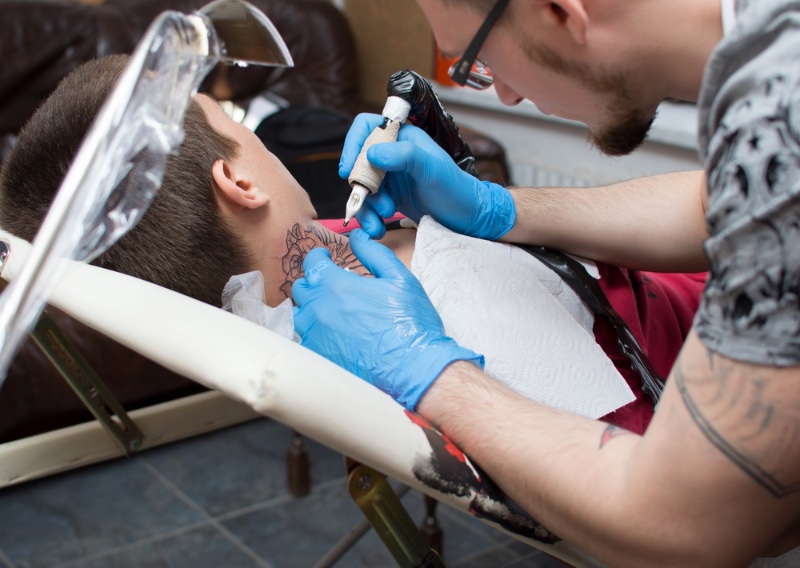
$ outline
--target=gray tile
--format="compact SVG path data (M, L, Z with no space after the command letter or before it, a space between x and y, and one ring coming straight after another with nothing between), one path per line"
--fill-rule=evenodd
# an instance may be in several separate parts
M512 564L510 568L563 568L564 564L557 560L523 542L513 539L506 545L507 548L521 554L521 559L516 563Z
M338 453L306 439L311 456L312 494L299 500L289 496L286 484L286 455L292 431L270 420L259 420L148 451L133 459L115 461L0 492L0 567L4 552L15 568L67 564L70 568L123 567L239 566L310 567L364 517L347 493L343 460ZM444 561L451 568L509 567L522 568L552 568L535 557L527 546L473 517L439 503L436 514L444 534ZM336 565L357 568L371 568L397 565L376 533L369 531ZM172 486L212 515L240 542L241 548L170 491ZM424 498L413 490L402 499L415 524L424 519ZM258 563L247 555L242 546L262 559Z
M137 458L116 460L0 491L0 548L17 568L46 566L81 558L148 537L194 524L204 520L199 514L188 507L138 463Z
M443 550L440 552L445 562L449 566L470 558L482 551L488 549L493 549L510 537L468 514L463 513L439 502L435 510L435 516L442 531ZM424 498L421 494L415 491L411 491L401 500L416 526L420 526L426 517ZM512 554L509 559L518 557Z
M459 526L461 531L471 535L479 534L485 539L491 541L492 545L507 541L512 537L494 526L470 514L465 513L445 505L441 504L437 508L440 512L441 516L450 519Z
M518 560L509 564L506 568L563 568L567 565L551 557L540 551L535 551L529 553Z
M353 527L363 518L359 508L346 496L344 482L339 486L331 484L314 490L310 496L302 499L290 500L277 507L267 507L222 520L222 524L250 548L275 568L306 568L315 564ZM358 568L386 567L396 565L386 548L374 532L370 530L336 565Z
M222 520L223 525L272 565L278 568L290 568L312 565L320 559L349 531L365 518L347 493L343 478L341 485L329 484L315 491L310 497L297 501L287 501L275 506L268 506L239 515L234 514ZM491 550L505 564L519 559L521 555L502 546L510 537L460 512L439 504L436 515L443 533L444 550L440 551L446 565L470 567L485 565L498 566L490 563L484 552ZM373 530L364 535L336 565L360 568L391 566L396 565L385 545ZM423 495L411 490L401 499L414 524L419 525L426 516Z
M143 458L212 517L288 495L286 455L292 438L291 430L271 420L260 419L149 451ZM346 475L342 455L309 439L305 439L311 463L310 468L312 485L322 483Z
M446 556L445 560L449 568L463 566L482 566L486 561L488 566L497 567L497 566L521 568L563 568L563 564L549 557L537 549L488 524L474 516L439 503L436 512L440 525L445 528L444 547ZM407 510L412 510L412 505L406 505ZM494 564L492 558L498 561ZM420 506L421 512L424 506Z
M515 539L504 532L470 515L443 504L439 503L434 511L439 524L443 531L443 558L448 568L476 568L480 566L518 568L563 568L563 564L525 543ZM402 499L406 509L417 524L421 523L425 516L424 498L419 492L411 491Z
M453 561L446 559L447 567L450 568L504 568L519 560L519 557L510 551L500 546L496 546L484 549L470 556Z
M234 543L213 527L206 526L190 531L164 538L153 539L126 547L98 557L70 564L68 568L201 568L205 567L248 568L264 566L248 556Z

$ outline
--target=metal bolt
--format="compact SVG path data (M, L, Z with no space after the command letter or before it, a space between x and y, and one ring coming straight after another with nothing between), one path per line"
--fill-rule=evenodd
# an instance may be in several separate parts
M359 477L358 484L359 488L363 491L367 490L371 488L373 484L373 480L371 476L367 474L364 474Z

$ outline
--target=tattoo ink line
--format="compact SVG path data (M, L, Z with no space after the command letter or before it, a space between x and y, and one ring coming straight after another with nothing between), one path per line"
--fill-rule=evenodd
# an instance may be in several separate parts
M625 429L618 426L612 424L608 424L602 434L598 449L602 449L606 445L613 439L620 436L629 435L633 435L633 433Z
M285 276L284 283L280 286L280 290L287 298L291 297L291 288L294 282L303 276L303 261L307 253L314 248L323 247L329 250L332 261L338 266L352 270L363 269L362 265L350 248L347 240L339 235L326 232L316 227L308 227L301 229L300 224L296 223L286 234L286 253L281 259L283 272Z
M686 377L680 366L676 365L674 378L682 398L691 417L709 441L734 463L754 480L778 499L800 490L800 482L785 484L781 482L754 461L738 450L715 429L711 422L703 413L689 391ZM714 367L712 358L711 369L718 372Z

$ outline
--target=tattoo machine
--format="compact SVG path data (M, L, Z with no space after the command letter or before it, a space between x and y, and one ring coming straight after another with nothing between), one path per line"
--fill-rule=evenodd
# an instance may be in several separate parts
M444 150L448 153L462 170L476 177L478 173L475 164L475 159L470 148L461 136L453 118L445 109L428 80L411 70L403 70L393 74L388 82L387 89L388 96L400 97L409 103L410 107L408 114L407 122L422 129Z
M356 160L348 180L352 190L347 203L344 227L361 207L367 195L377 191L386 173L371 165L366 156L368 148L374 144L379 143L396 141L400 126L407 118L410 106L406 100L395 96L389 96L382 113L384 119L382 123L373 130L367 138L361 151Z
M387 104L382 116L391 118L394 112L390 105L397 105L402 109L401 120L397 121L394 139L386 135L386 139L372 140L373 135L386 134L377 132L385 127L386 120L368 138L354 166L349 182L353 189L347 207L345 226L360 208L367 193L361 178L361 171L369 173L371 182L366 187L371 194L380 186L384 173L371 166L366 158L366 150L372 143L396 140L396 132L404 120L422 129L450 155L461 169L477 177L478 173L474 164L475 160L469 147L460 135L452 116L447 112L435 93L430 82L412 70L401 70L391 76L387 85ZM359 178L354 177L359 169Z

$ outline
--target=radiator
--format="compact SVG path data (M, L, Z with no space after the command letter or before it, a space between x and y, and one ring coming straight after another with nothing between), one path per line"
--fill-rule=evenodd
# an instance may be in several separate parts
M564 171L551 167L528 163L513 163L509 166L511 170L511 185L527 187L583 187L603 185L613 180L602 179L585 172L573 171Z

